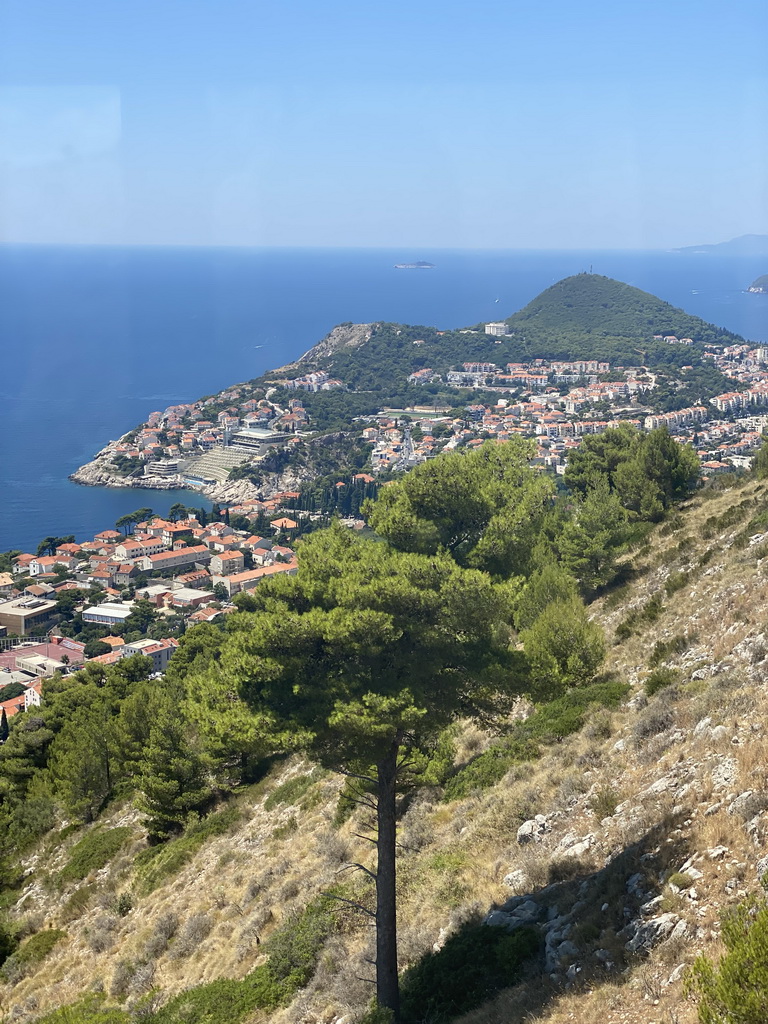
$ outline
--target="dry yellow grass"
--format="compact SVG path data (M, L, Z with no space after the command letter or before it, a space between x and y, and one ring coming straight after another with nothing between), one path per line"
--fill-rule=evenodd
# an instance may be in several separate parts
M592 970L569 989L538 972L461 1019L461 1024L539 1021L549 1024L693 1024L696 1007L683 999L681 981L668 982L673 970L702 951L718 952L719 911L756 887L755 864L768 828L762 825L762 796L768 805L768 695L760 684L768 677L768 648L760 639L768 590L768 565L747 549L727 545L747 519L705 540L706 522L741 501L768 504L768 486L750 481L736 492L690 502L681 531L656 530L646 551L636 557L637 579L619 595L598 600L592 610L611 638L618 622L660 592L665 611L608 651L606 667L634 684L630 705L593 721L582 732L552 746L537 763L513 770L493 788L448 806L427 792L412 803L402 821L399 896L401 966L413 963L451 930L482 916L513 894L503 878L519 868L527 880L517 891L534 894L549 884L562 836L595 837L580 867L586 874L612 864L644 836L652 846L659 895L690 926L682 942L663 943L620 975ZM231 834L210 840L185 867L119 919L108 908L113 895L136 888L131 861L142 843L140 818L128 807L112 810L109 824L130 824L137 837L108 867L85 882L92 895L79 907L41 877L62 870L74 839L30 859L30 884L18 916L64 927L70 934L36 973L12 986L0 986L0 1009L22 1024L47 1008L71 1002L100 985L108 992L121 962L141 960L169 914L177 915L181 930L197 915L205 915L207 931L186 956L173 958L162 949L154 959L152 984L168 996L217 977L243 978L260 960L262 942L290 913L339 880L354 877L344 869L350 860L372 865L371 845L360 839L361 813L337 830L331 824L342 780L328 776L314 783L314 805L263 807L275 786L310 767L298 758L282 765L268 781L244 795L246 818ZM343 929L329 941L314 979L289 1007L272 1016L274 1024L328 1022L348 1012L353 1020L368 1000L372 934L365 918L345 909ZM667 663L679 673L678 685L647 700L641 690L655 643L684 633L695 636L688 650L670 655ZM718 847L729 848L720 858L696 860L695 893L674 893L664 880L689 857ZM469 724L457 736L457 758L464 762L489 747L493 734ZM539 812L549 816L550 830L542 843L517 845L517 826ZM752 789L757 823L750 834L745 817L727 812L734 796ZM687 572L685 584L669 596L663 588L670 572ZM704 717L725 730L719 738L693 730ZM599 821L594 808L610 804L611 792L620 811ZM721 549L702 566L700 556L716 544ZM557 898L571 898L567 879ZM724 785L722 766L733 767Z

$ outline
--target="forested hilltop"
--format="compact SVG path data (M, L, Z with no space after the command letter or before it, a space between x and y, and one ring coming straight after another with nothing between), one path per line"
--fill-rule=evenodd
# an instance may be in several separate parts
M750 474L698 485L698 459L661 429L643 433L627 425L587 438L570 457L563 490L530 466L532 442L520 438L430 460L382 489L362 507L369 530L319 529L297 544L298 572L264 581L219 622L188 629L162 678L141 655L46 682L43 704L4 723L0 753L0 1006L4 1024L262 1024L486 1023L520 1019L583 1024L599 1019L692 1021L765 1020L768 986L758 991L757 1016L712 1016L719 1006L741 1013L739 971L768 973L768 912L758 883L768 870L762 851L768 831L763 682L768 670L762 620L768 535L767 446Z
M529 436L549 435L536 428L543 397L549 410L577 419L607 421L614 416L627 419L702 407L680 423L707 418L711 398L747 387L740 354L732 361L723 353L738 350L744 340L733 333L700 320L641 290L605 277L583 273L558 282L505 321L450 330L394 323L340 324L296 362L191 404L153 412L149 423L112 443L92 462L72 476L82 483L170 487L169 474L147 475L147 451L156 459L181 460L177 483L207 475L215 458L196 458L221 447L254 416L261 426L307 438L342 432L354 440L375 417L398 412L411 418L432 410L452 420L453 447L487 436L486 424L473 424L480 405L491 415L502 398L510 407L508 424ZM233 500L228 481L253 484L254 493L295 489L296 483L311 483L312 454L306 451L270 457L263 465L245 452L226 478L206 492L216 501ZM357 468L402 469L398 456ZM355 460L342 456L334 470L343 476ZM434 448L417 449L415 461L436 453ZM445 425L425 422L422 434ZM340 455L346 446L333 440Z
M512 333L497 338L485 334L483 324L461 330L439 331L431 327L381 323L369 325L368 338L330 352L324 344L306 354L301 361L331 372L353 389L389 396L396 380L403 383L391 397L402 396L407 376L425 365L442 374L464 362L492 362L498 364L535 359L605 360L614 365L641 365L673 371L685 365L704 366L712 375L712 386L718 388L728 382L703 359L703 345L720 346L744 343L739 335L706 322L630 285L597 275L580 274L559 281L505 321ZM694 347L665 344L665 335L693 339Z

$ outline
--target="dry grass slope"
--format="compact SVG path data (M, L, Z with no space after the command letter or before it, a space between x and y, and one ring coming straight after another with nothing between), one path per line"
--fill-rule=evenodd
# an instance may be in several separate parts
M682 995L685 969L700 951L718 955L720 911L759 888L757 863L766 853L768 793L768 640L764 631L768 587L768 486L751 480L730 491L695 498L634 554L632 581L591 606L611 643L606 668L632 684L629 698L620 708L594 710L581 731L549 744L535 762L513 766L499 783L449 804L438 789L419 792L402 817L399 886L402 967L442 946L449 936L497 909L496 922L508 925L528 914L547 942L522 981L460 1018L461 1024L496 1024L516 1020L566 1024L693 1024L697 1008ZM148 886L141 817L129 807L118 808L98 827L123 828L125 840L111 860L77 881L65 871L82 831L49 843L28 860L28 884L12 913L33 934L52 927L67 933L40 962L0 986L0 1013L20 1024L92 992L104 992L108 1002L130 1007L155 990L165 999L216 978L242 978L263 960L263 943L291 914L340 881L353 885L363 903L371 898L361 878L347 869L351 860L370 865L370 845L356 836L363 821L358 813L337 828L333 823L342 782L297 758L281 763L265 781L239 794L227 830L190 849ZM327 941L313 978L291 1003L268 1018L274 1024L328 1024L359 1019L370 998L372 934L363 915L340 905L338 924ZM469 724L458 737L456 759L465 761L487 749L494 736ZM662 935L637 929L662 918L670 927ZM644 692L649 675L662 671L655 694Z

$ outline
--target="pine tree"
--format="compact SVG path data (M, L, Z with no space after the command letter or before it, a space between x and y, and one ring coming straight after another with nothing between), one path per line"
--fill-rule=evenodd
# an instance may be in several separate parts
M0 743L4 743L7 739L9 734L9 728L7 716L5 708L2 708L2 714L0 717Z
M242 601L248 611L231 617L221 659L224 680L238 687L256 719L255 728L286 749L303 749L330 768L353 771L369 780L376 807L376 969L378 1001L397 1016L399 1007L395 892L396 794L402 770L412 751L421 751L457 716L504 713L523 686L520 656L511 643L512 585L493 584L486 573L460 568L445 551L429 555L397 552L387 545L354 535L338 525L310 535L300 546L298 575L271 579Z
M542 613L530 629L521 632L525 653L531 665L532 693L536 699L552 700L567 687L587 683L593 676L605 656L605 640L601 629L597 623L591 622L581 601L575 597L567 603L551 603Z
M191 811L202 809L210 794L206 785L202 762L192 747L190 740L190 730L179 705L182 694L175 689L158 694L151 707L151 724L148 744L139 766L141 797L138 805L150 815L149 829L156 837L165 838L180 828Z
M87 822L92 822L111 794L114 782L114 753L112 743L112 720L106 700L98 703L82 709L74 715L52 743L49 766L57 797L61 800L69 813Z
M588 596L598 588L611 582L616 572L615 565L617 550L625 539L627 526L627 513L616 494L611 492L606 478L601 476L587 493L586 497L577 505L571 518L566 524L556 543L564 566L579 581L583 595Z

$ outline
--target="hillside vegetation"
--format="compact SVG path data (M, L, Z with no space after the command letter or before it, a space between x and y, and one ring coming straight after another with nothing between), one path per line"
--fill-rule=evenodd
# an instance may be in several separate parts
M643 365L680 379L680 367L687 366L686 386L671 403L663 400L659 407L678 407L713 396L733 385L703 357L703 346L739 344L743 339L729 331L706 322L630 285L597 275L581 274L564 279L543 292L507 320L512 333L503 339L485 336L482 323L470 331L439 331L432 327L385 323L355 325L354 344L347 343L347 333L339 329L302 358L310 365L330 371L357 393L323 392L306 395L306 407L319 430L351 423L354 415L372 414L384 404L403 407L428 401L460 406L462 400L478 401L478 393L465 397L439 383L417 387L406 384L409 373L426 366L442 374L466 361L491 362L503 368L507 362L536 359L601 359L622 366ZM694 346L670 345L654 339L654 335L673 335L694 340ZM270 375L271 382L279 384L279 376ZM280 396L287 401L288 391Z
M351 686L368 664L365 730L383 731L393 714L418 716L423 695L402 661L387 667L373 638L395 622L375 594L396 585L413 621L412 644L438 679L444 655L429 647L446 605L464 606L468 643L476 614L509 599L509 632L485 636L486 652L508 636L510 661L476 663L487 714L463 701L442 707L435 731L420 725L398 738L410 761L397 798L399 954L403 1022L482 1024L510 1021L694 1024L699 1010L739 996L713 966L726 950L739 972L745 956L766 956L759 930L744 938L760 915L768 822L768 735L765 726L768 649L763 620L768 588L768 483L755 477L727 478L692 493L683 485L692 467L652 474L646 445L629 442L620 473L609 444L573 462L573 496L552 504L543 479L525 470L524 442L436 460L388 488L367 514L383 541L348 540L334 530L306 541L304 574L246 599L225 633L209 625L188 632L165 680L148 681L140 660L54 683L40 715L19 716L0 754L4 921L0 934L0 1007L3 1023L122 1024L141 1019L158 1024L325 1024L363 1021L372 997L374 884L351 864L375 870L368 831L376 793L370 750L357 746L355 696L351 689L335 748L290 706L331 674L334 657L318 638L337 645L332 691ZM646 492L667 496L661 508L631 507L624 490L643 471ZM357 781L335 771L345 744L361 752ZM277 750L272 733L293 715L297 734ZM433 576L448 583L434 611L424 611ZM753 899L754 913L732 927L726 912ZM338 728L337 713L315 695L327 731ZM373 692L402 697L398 710L374 705ZM286 670L297 687L275 702ZM334 577L329 552L350 565ZM451 619L446 644L462 634ZM231 673L251 681L240 694ZM407 708L398 680L410 679ZM368 609L359 623L346 606ZM492 708L502 690L514 699ZM367 595L366 573L380 581ZM662 433L649 442L666 451Z

